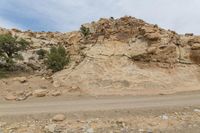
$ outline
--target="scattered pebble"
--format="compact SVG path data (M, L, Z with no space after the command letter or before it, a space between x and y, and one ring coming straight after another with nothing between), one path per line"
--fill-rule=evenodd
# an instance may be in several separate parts
M167 115L163 115L159 117L161 117L161 119L166 120L170 119L169 118Z

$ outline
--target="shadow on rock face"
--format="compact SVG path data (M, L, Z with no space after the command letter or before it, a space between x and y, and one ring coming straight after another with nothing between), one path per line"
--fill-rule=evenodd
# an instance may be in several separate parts
M190 55L190 59L196 64L200 64L200 50L191 50Z
M200 65L200 49L196 50L191 50L190 55L190 57L191 61L192 61L196 64ZM197 78L200 82L200 67L196 72Z

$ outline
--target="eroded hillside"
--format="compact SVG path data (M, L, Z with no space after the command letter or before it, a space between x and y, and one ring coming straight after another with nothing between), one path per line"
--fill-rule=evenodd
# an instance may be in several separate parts
M15 29L10 30L4 29L0 30L0 34L11 34L18 37L23 38L31 44L26 51L22 53L24 57L24 61L18 63L27 68L25 69L32 71L43 79L47 80L47 88L64 89L75 91L79 91L81 93L92 95L127 95L125 94L140 95L165 94L185 91L198 90L200 87L200 70L199 66L200 60L200 37L192 34L180 35L173 31L167 30L160 28L156 25L149 24L141 20L131 17L123 17L119 19L109 18L111 19L101 19L98 21L82 25L90 30L86 37L79 31L66 33L52 32L35 32L27 31L23 32ZM71 58L70 64L61 71L53 74L45 68L43 60L39 60L36 51L42 48L49 50L49 47L63 45L69 53ZM9 79L2 87L6 87L7 85L12 83L12 79ZM42 84L40 80L36 80L38 84ZM63 93L67 93L70 91L66 91ZM34 78L30 77L31 81ZM32 87L33 90L37 88Z

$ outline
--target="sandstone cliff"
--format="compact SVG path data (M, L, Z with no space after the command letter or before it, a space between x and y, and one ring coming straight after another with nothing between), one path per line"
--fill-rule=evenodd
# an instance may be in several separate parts
M86 37L83 36L80 31L70 32L71 33L47 32L35 32L27 31L23 32L15 29L10 30L0 29L0 34L8 33L25 39L31 43L29 49L23 53L25 59L22 63L41 73L42 73L42 62L38 60L35 51L41 48L49 49L51 46L58 45L64 45L71 55L71 62L69 66L66 66L66 69L52 75L53 82L59 86L70 87L74 86L90 94L147 94L152 92L161 93L171 93L179 91L196 90L200 89L200 70L199 66L200 62L200 37L192 35L193 34L180 35L173 31L167 30L160 28L156 25L149 24L141 20L131 17L124 17L117 19L112 18L108 19L100 19L99 21L82 25L90 29L90 34Z

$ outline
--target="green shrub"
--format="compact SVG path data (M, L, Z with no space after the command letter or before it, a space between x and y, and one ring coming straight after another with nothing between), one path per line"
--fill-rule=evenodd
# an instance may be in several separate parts
M36 52L36 53L39 57L39 59L44 59L48 52L47 50L41 49Z
M14 71L10 71L10 67L9 70L6 68L2 67L1 69L0 67L0 80L4 78L9 78L7 77L13 76L18 72Z
M81 33L85 36L83 37L87 37L90 33L90 29L82 25L80 29Z
M69 55L66 51L64 47L60 46L58 47L52 47L50 50L50 52L48 52L47 57L47 59L45 63L46 64L48 68L53 70L53 72L56 72L61 70L65 67L64 66L68 64L70 59Z
M8 77L5 75L7 74L5 70L1 70L0 68L0 79Z
M25 50L26 46L27 48L28 42L23 39L16 40L18 39L16 37L12 37L12 35L8 34L2 34L4 35L0 35L0 61L4 61L8 64L10 65L14 64L14 59L17 60L22 59L21 53L20 55L19 53L20 51Z

